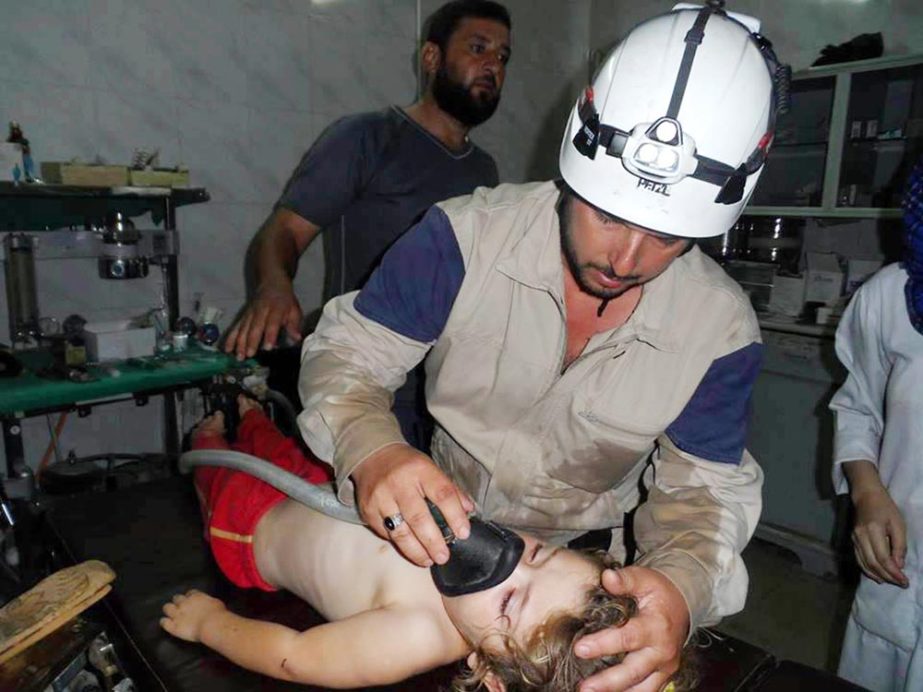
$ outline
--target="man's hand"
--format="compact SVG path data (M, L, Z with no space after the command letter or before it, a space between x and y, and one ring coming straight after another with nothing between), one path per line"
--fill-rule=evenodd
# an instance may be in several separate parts
M393 444L385 447L362 462L352 475L360 514L367 525L378 535L393 542L403 555L416 564L422 566L445 563L449 557L449 551L441 532L433 519L426 503L427 498L437 505L456 536L464 540L471 533L467 513L474 510L474 503L436 465L430 457L405 444ZM384 526L385 518L400 514L405 521L390 532Z
M228 334L223 349L228 353L235 353L240 360L254 356L260 348L271 349L275 346L280 330L284 329L294 343L300 343L303 315L301 307L295 296L291 283L284 284L280 283L260 287L240 318Z
M853 494L856 516L852 537L856 558L863 572L876 583L888 582L904 588L909 587L909 581L903 569L907 546L906 526L900 511L891 498L886 488L879 482Z
M171 601L163 606L164 617L160 619L160 626L170 634L186 641L193 642L201 642L204 622L214 614L225 612L226 608L223 602L200 591L193 589L184 594L176 594Z
M582 638L575 645L575 653L582 658L594 658L623 652L627 654L622 663L586 679L579 687L580 692L659 692L679 667L681 654L690 624L688 609L682 594L666 576L652 569L633 566L615 571L606 569L602 578L603 586L614 595L623 594L632 595L636 598L639 608L638 614L622 627L604 630Z

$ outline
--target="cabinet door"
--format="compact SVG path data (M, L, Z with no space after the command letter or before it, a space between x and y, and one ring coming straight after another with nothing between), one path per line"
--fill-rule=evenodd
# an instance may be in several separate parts
M827 159L836 76L826 77L798 79L792 82L790 110L777 121L775 139L767 162L751 201L753 205L771 207L821 207L825 168Z
M760 521L781 531L807 537L828 547L834 539L837 522L834 490L831 479L834 417L828 406L830 398L845 378L845 372L834 353L834 340L763 330L764 363L753 392L751 418L747 446L765 472L763 491L764 504Z
M923 64L855 73L851 75L846 125L836 203L838 208L855 207L893 209L900 207L903 190L911 169L923 152Z

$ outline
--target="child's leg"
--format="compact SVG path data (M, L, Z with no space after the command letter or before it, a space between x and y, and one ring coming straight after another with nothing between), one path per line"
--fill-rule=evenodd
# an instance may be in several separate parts
M191 435L190 441L192 450L215 449L230 449L225 436L224 414L219 411L206 417L196 426ZM208 526L210 513L209 508L213 502L211 495L217 479L221 476L226 474L226 469L215 466L199 466L194 469L194 486L199 500L204 526ZM204 536L208 541L208 534L207 529Z
M258 404L244 397L239 398L241 424L238 429L237 440L234 447L258 457L265 459L280 467L297 475L314 484L318 484L332 481L334 477L331 467L315 457L305 455L295 440L283 435L264 413Z
M215 475L207 496L209 542L216 560L224 573L232 582L241 587L254 587L269 591L276 589L263 578L258 570L253 550L253 540L258 524L268 511L286 499L286 495L253 476L242 472L221 468ZM239 401L241 417L235 448L265 459L269 462L313 482L324 482L332 476L306 458L292 441L284 437L266 417L256 403L241 396Z
M191 445L192 449L228 449L229 446L225 436L226 431L225 426L224 415L220 410L203 419L194 429L191 435Z

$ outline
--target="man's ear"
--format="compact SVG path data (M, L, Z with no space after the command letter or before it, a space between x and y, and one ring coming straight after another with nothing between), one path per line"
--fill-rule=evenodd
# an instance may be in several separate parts
M438 45L427 40L423 45L420 52L420 62L422 71L425 75L429 76L433 75L437 71L441 64L442 58L442 52Z
M507 692L504 683L495 676L492 672L488 672L482 681L488 692ZM476 652L472 652L467 658L466 662L468 667L473 670L475 669L478 664L478 657Z

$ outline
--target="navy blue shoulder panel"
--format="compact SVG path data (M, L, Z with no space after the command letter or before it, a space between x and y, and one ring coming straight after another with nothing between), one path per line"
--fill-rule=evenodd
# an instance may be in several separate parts
M354 305L362 315L404 336L426 343L435 341L442 333L465 274L464 262L451 223L442 209L433 205L426 213L419 223L403 234L385 254L382 260L356 298Z
M749 405L753 387L761 365L763 349L762 344L753 343L714 361L679 417L667 428L666 435L681 450L707 460L725 463L740 464L746 440Z

